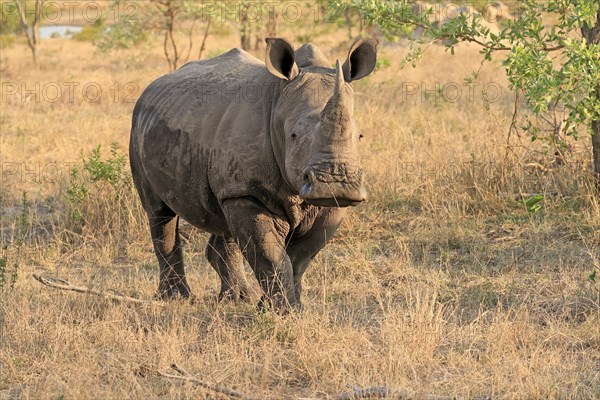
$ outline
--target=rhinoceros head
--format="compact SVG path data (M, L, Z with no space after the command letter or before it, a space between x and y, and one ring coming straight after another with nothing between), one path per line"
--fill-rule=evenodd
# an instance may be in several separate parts
M334 69L314 45L306 45L298 51L310 52L308 62L305 58L297 65L295 52L291 45L283 39L267 39L266 66L271 73L282 80L280 95L273 111L271 122L272 140L282 174L303 200L312 205L332 207L343 207L359 204L367 198L363 183L363 174L358 155L358 145L361 134L353 116L354 103L351 82L363 78L372 72L376 62L376 41L359 39L351 48L343 65L337 60Z

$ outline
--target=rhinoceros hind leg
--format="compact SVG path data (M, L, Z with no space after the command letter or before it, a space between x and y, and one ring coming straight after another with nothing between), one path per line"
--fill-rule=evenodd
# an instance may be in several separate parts
M212 235L209 240L206 250L206 257L221 279L221 287L219 295L219 300L249 301L249 287L243 270L244 264L243 257L236 242L230 238L225 238L221 236Z
M179 217L164 204L156 209L149 216L149 220L154 248L155 253L159 262L160 270L160 278L157 296L161 299L171 299L179 297L188 298L191 294L185 275L182 249L179 232Z

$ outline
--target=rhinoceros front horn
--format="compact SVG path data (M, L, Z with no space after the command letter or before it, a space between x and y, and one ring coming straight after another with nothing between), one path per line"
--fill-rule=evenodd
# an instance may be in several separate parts
M322 114L322 122L325 128L324 131L327 136L332 139L345 139L350 133L348 127L351 117L351 105L345 89L345 83L343 71L339 60L336 60L335 84L332 96L327 103Z
M343 72L339 59L336 59L336 75L334 92L334 96L336 96L340 99L342 99L343 98L345 81Z

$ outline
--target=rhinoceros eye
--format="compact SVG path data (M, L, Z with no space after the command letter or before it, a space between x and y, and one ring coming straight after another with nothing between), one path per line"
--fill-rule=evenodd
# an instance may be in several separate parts
M363 139L364 137L364 136L361 132L359 135L359 139Z
M293 134L292 132L291 137L294 141L295 140L297 136L294 132Z

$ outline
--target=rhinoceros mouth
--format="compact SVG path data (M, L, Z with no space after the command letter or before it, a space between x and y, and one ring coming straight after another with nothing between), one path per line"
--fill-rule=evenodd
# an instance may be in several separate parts
M360 200L360 201L348 199L340 198L323 198L321 199L303 199L308 204L321 207L336 207L341 208L353 206L357 206L365 200Z
M329 186L329 193L327 193L318 185L314 185L311 183L305 183L300 190L300 197L307 203L311 205L325 207L344 207L355 206L365 201L366 195L363 189L355 193L351 192L345 193L343 192L336 195L335 190L331 190Z

